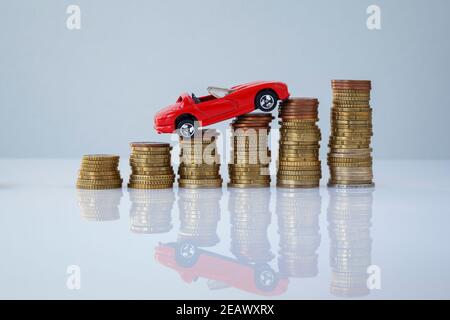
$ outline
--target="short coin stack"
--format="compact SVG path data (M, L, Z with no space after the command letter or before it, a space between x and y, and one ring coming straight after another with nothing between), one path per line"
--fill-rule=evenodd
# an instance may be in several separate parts
M172 188L175 177L173 169L171 165L171 156L170 152L172 148L169 143L149 142L133 142L131 145L132 152L130 158L130 163L132 171L128 185L129 188L140 189L157 189Z
M220 175L220 157L217 151L217 147L216 142L219 135L216 130L208 129L199 130L192 138L180 137L180 165L178 171L179 177L178 181L179 187L186 188L221 188L223 180Z
M321 136L321 132L316 123L318 120L318 107L319 103L316 98L291 98L282 104L279 110L279 117L281 120L279 154L278 162L277 183L277 187L294 188L313 188L319 186L321 177L321 163L319 160L319 152Z
M172 228L171 217L171 213L175 198L174 191L170 189L152 190L132 189L129 192L131 204L130 215L130 230L135 233L144 234L152 234L169 232Z
M330 169L330 176L329 185L341 187L369 187L373 186L372 158L371 153L372 149L370 148L372 133L372 110L369 104L371 85L371 81L359 80L332 80L333 100L333 106L331 112L331 134L329 142L328 164Z
M231 157L231 161L228 166L230 181L227 186L232 187L243 188L250 187L270 187L271 180L269 167L271 159L271 154L268 143L268 135L270 131L270 124L273 119L272 114L260 113L249 113L238 117L232 122L231 126L233 130L231 140L232 148Z
M83 156L81 166L76 184L76 187L80 189L110 189L121 188L122 182L118 168L119 160L119 156L115 155L96 154L92 155L87 155Z

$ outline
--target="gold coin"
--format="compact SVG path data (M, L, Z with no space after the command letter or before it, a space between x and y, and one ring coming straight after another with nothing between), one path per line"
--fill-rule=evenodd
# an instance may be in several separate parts
M81 189L90 189L94 190L111 189L117 189L122 187L122 183L118 184L106 185L103 186L95 185L84 185L82 184L78 185L77 183L76 188Z
M317 175L321 175L321 170L278 170L277 174L285 176L301 176L305 175L310 176Z
M208 183L212 184L222 182L222 179L216 178L218 179L204 179L200 180L190 179L182 179L182 181L180 182L187 184L196 184L200 182L203 184L207 184Z
M230 178L229 183L234 184L245 184L249 185L256 184L256 185L261 184L270 184L271 180L270 178L265 178L267 179L231 179Z
M371 109L371 107L369 103L350 103L336 102L337 101L333 102L332 107L334 109Z
M207 170L219 170L221 165L217 163L209 164L187 164L181 163L179 166L179 171L180 169L187 170L196 170L200 171Z
M128 188L135 189L164 189L173 188L173 184L164 184L152 185L136 183L129 183L128 186Z
M175 175L173 174L162 174L156 175L157 174L149 176L150 175L133 175L131 176L132 178L137 180L141 179L146 180L151 180L166 179L170 179L174 178Z
M78 178L82 180L97 181L106 180L108 181L113 180L117 180L121 179L120 174L116 174L99 176L87 175L80 174L79 173Z
M179 179L184 180L202 180L207 179L205 180L216 179L220 179L220 175L216 174L208 174L210 175L202 174L192 174L188 175L180 174L179 177Z
M319 182L315 183L298 184L286 182L285 183L277 182L276 186L280 188L318 188L319 186Z
M117 178L108 179L104 179L98 180L100 179L95 180L89 179L82 179L78 178L77 181L77 183L84 184L104 184L121 182L122 180L121 178L117 179Z
M174 184L172 183L176 180L172 179L167 179L150 181L142 180L134 180L130 179L129 183L143 185L151 185L149 186L156 185L161 185Z
M89 155L83 155L82 159L88 161L117 161L119 160L119 156L118 155L108 154L91 154Z
M320 178L318 177L314 177L313 179L295 180L288 179L282 178L278 178L277 181L277 186L278 184L287 185L314 185L319 183Z
M204 185L200 184L194 184L196 185L189 184L179 183L179 187L181 188L192 189L201 189L206 188L204 189L213 188L220 188L222 187L222 183L212 184L208 184Z
M289 175L277 174L277 178L278 178L281 180L288 180L295 181L302 180L300 181L307 180L316 180L321 178L321 174L309 175Z

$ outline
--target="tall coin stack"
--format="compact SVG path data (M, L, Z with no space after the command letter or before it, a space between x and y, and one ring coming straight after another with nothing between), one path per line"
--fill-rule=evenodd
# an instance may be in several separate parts
M318 273L318 256L317 251L320 245L321 239L319 228L319 215L321 211L321 198L319 189L283 189L281 188L277 190L277 211L280 240L279 244L280 248L278 260L279 269L282 274L288 277L315 277Z
M92 155L83 155L81 166L76 184L76 187L80 189L114 189L122 187L122 181L118 167L119 161L119 156L115 155L96 154Z
M231 162L228 166L230 180L228 184L229 187L245 188L250 187L270 187L271 180L269 167L271 159L271 153L269 149L268 138L270 130L270 124L273 119L272 114L260 113L249 113L238 117L231 123L232 131L232 141Z
M282 104L279 110L280 126L280 139L278 165L277 182L277 187L294 188L313 188L319 186L321 177L321 163L319 160L319 152L321 136L321 132L316 123L318 120L318 107L319 103L316 98L291 98Z
M172 188L175 177L173 169L171 165L171 156L170 152L172 148L169 143L147 142L133 142L131 145L132 152L130 158L130 163L132 171L128 185L129 188L140 189L159 189Z
M331 285L330 290L333 295L344 297L354 297L367 295L370 292L367 286L367 280L369 275L366 270L371 264L372 239L370 234L372 211L372 188L349 189L329 188L330 201L328 209L328 225L330 240L330 262L332 270Z
M372 149L370 148L372 133L372 110L369 104L370 98L371 82L363 80L332 80L333 100L333 106L331 112L331 134L329 142L328 164L330 169L330 176L329 185L341 187L369 187L373 186L372 158L371 153Z
M175 198L174 191L170 189L152 190L132 189L129 192L131 204L130 215L130 229L133 233L144 234L152 234L169 232L172 228L171 217L171 213Z
M208 129L200 130L191 138L180 137L180 165L178 171L179 177L178 181L179 187L186 188L220 188L223 181L220 174L220 157L217 151L217 147L216 142L218 138L219 134L216 130Z

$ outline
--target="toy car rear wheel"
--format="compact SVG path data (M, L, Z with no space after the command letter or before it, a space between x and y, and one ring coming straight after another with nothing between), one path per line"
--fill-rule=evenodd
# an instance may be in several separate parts
M279 99L277 95L274 91L270 90L263 90L256 95L255 102L255 109L258 109L264 112L270 112L274 110L278 105L279 103Z
M195 120L190 118L184 118L186 119L181 119L177 124L177 132L179 135L183 137L188 138L192 137L195 133L198 127L198 126Z
M265 291L270 291L274 290L278 283L278 277L274 270L269 266L265 264L261 264L263 265L259 265L255 266L254 271L255 271L254 276L255 284L260 290Z

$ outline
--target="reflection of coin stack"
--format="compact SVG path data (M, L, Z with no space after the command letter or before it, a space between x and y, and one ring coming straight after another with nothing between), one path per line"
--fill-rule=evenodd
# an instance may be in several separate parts
M122 189L116 189L114 190L77 190L78 201L81 211L81 216L88 221L107 221L118 220L120 217L119 206L122 195Z
M162 233L170 231L172 227L171 220L171 213L175 197L172 189L150 190L146 190L130 189L130 200L132 204L130 211L130 230L135 233L147 234Z
M178 182L180 187L185 188L221 188L223 180L220 175L220 157L217 151L216 141L219 135L216 130L206 129L200 130L192 138L180 137L180 165L178 170L179 178Z
M129 182L128 187L136 189L157 189L172 188L175 176L171 164L171 156L170 151L172 149L168 143L140 142L131 143L132 152L130 158L130 163L132 171Z
M319 143L321 139L321 133L316 123L318 120L318 107L319 103L316 98L291 98L284 103L280 108L279 113L279 118L281 118L280 139L277 180L277 187L305 188L318 187L320 182L321 174L321 167L319 159Z
M371 262L371 239L370 232L372 209L372 189L329 189L330 195L330 202L328 210L329 233L331 243L330 248L330 260L332 271L331 293L337 296L350 297L367 295L369 291L367 287L367 269Z
M370 146L372 133L372 110L369 104L371 85L371 81L343 80L332 80L333 98L333 106L331 112L331 133L329 144L328 164L330 169L330 176L329 185L334 186L351 186L368 187L373 186L373 179L371 150Z
M269 209L270 199L270 189L233 189L230 191L229 206L231 225L231 252L241 261L252 263L263 263L271 261L274 256L270 250L270 244L267 233L268 227L271 221L271 213Z
M119 156L113 155L95 154L97 155L87 155L83 156L81 166L76 185L80 189L110 189L121 188L122 182L118 168L119 160Z
M178 242L187 241L201 247L213 246L219 242L217 232L217 228L220 217L220 202L222 195L222 189L208 189L204 190L190 189L180 189L179 194L179 208L181 224L179 233Z
M280 247L278 263L280 272L289 277L315 277L318 273L318 256L316 252L320 244L321 239L319 231L319 216L321 209L321 197L318 189L313 190L277 189L277 211L280 240Z
M228 166L230 180L228 187L239 187L243 188L250 187L269 187L271 181L269 168L271 155L268 144L268 136L270 129L270 123L273 118L271 114L252 113L238 116L231 125L233 130L232 137L232 151L231 162Z

